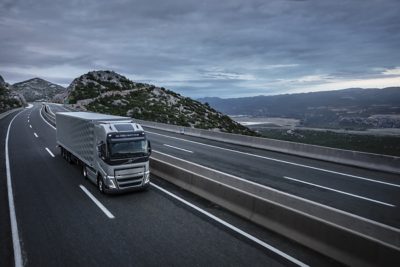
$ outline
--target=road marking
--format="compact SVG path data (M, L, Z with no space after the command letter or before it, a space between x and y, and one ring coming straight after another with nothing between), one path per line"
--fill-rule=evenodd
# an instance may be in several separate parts
M165 146L179 150L184 151L189 153L193 153L193 151L188 150L181 148L166 144L163 145Z
M32 125L29 125L30 128L32 128Z
M93 202L105 213L108 218L113 219L116 217L101 203L82 185L80 185L80 187Z
M28 123L30 123L30 120L28 118Z
M157 189L179 201L208 217L241 235L269 250L291 262L299 266L305 267L310 266L306 264L285 253L274 247L255 237L244 231L225 221L208 212L193 204L172 193L161 187L151 182L150 184Z
M39 112L40 115L43 121L45 122L55 130L57 129L46 120L44 118L41 113L41 112L43 108L43 105Z
M383 228L388 229L392 231L395 231L400 234L400 229L364 217L335 208L331 206L325 205L308 199L279 190L272 187L267 186L239 177L220 171L198 164L167 154L154 150L152 151L178 160L209 170L231 177L233 179L239 180L243 182L251 184L255 186L263 188L286 196L292 198L309 203L310 204L314 205L351 217L370 223ZM185 169L176 165L157 159L158 160L164 163L172 166L186 171L190 173L194 173L191 170ZM259 198L259 196L249 193L247 194L253 195ZM204 177L208 179L210 178ZM328 223L330 222L325 221Z
M158 135L173 139L180 140L209 147L215 148L223 150L237 153L245 155L251 156L268 160L278 162L292 165L316 170L331 173L349 177L357 179L369 181L390 186L399 187L400 189L400 184L395 184L381 181L350 174L338 172L321 168L311 166L282 160L277 159L259 155L235 150L216 146L202 143L194 141L175 137L148 131L145 132L148 133Z
M49 154L53 157L55 157L53 153L46 147L45 149L46 149Z
M10 216L11 227L12 239L13 243L14 259L15 267L19 267L23 266L23 263L21 249L17 223L14 199L12 188L11 175L9 155L8 150L9 152L9 134L11 126L14 120L21 112L12 119L8 127L5 143L6 144L5 149L6 164L7 184L8 199Z
M293 178L285 176L283 178L295 181L301 183L313 186L324 189L339 193L354 197L373 202L384 205L392 207L396 207L395 205L383 202L369 198L361 196L346 192L331 188L315 184L307 182Z
M38 136L34 131L34 135L37 139L38 137Z

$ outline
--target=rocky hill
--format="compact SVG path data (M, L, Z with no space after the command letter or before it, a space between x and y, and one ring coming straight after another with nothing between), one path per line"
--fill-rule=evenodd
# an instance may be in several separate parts
M153 85L134 82L121 75L111 71L92 71L75 79L67 89L66 99L68 103L72 104L76 107L92 111L117 115L129 116L134 118L171 124L234 133L251 135L255 135L255 133L205 104L180 95L162 87L157 87Z
M26 103L22 95L12 91L9 84L5 82L1 75L0 77L0 113L4 112L11 109L20 107L25 105Z
M47 81L40 78L34 78L29 80L13 84L12 86L15 91L23 95L28 102L40 100L50 100L56 95L65 92L65 88L61 86Z
M210 106L230 115L247 115L255 117L270 117L291 118L300 120L300 126L323 128L341 128L354 129L377 128L400 128L400 87L392 87L381 89L363 89L357 88L333 91L318 92L269 96L262 96L239 98L224 99L218 98L208 98L198 99L203 103L207 102Z

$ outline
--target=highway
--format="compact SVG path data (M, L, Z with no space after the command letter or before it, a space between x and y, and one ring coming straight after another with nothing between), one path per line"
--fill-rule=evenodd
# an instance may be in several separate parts
M400 228L400 179L399 175L353 167L291 155L247 147L182 135L156 129L145 128L149 138L152 143L153 150L182 159L267 186L353 214L396 228ZM66 111L62 106L50 105L53 112Z
M172 185L156 177L152 177L152 185L148 191L112 196L100 194L94 185L84 179L78 167L63 160L56 145L55 131L40 115L41 104L36 104L31 108L8 116L0 120L2 145L7 149L2 149L1 158L1 204L0 235L1 241L0 266L13 266L13 251L16 256L14 260L27 266L203 266L289 266L338 266L336 262L242 219L223 209ZM151 133L149 129L149 136L156 150L207 165L203 159L213 151L200 146L199 148L171 138ZM196 150L191 153L174 148L175 145L187 150ZM62 107L52 106L53 112L62 111ZM228 163L223 161L214 167L221 168ZM250 167L237 175L241 175L254 169ZM13 197L6 197L11 190ZM17 237L14 230L17 226ZM8 165L4 159L8 157ZM194 154L190 156L182 153ZM19 245L20 253L16 249Z

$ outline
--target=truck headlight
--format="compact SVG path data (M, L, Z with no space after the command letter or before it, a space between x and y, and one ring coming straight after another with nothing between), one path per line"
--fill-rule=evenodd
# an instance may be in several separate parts
M114 181L114 176L110 176L108 175L105 177L107 177L106 181L108 186L111 188L115 189L116 187L116 185Z

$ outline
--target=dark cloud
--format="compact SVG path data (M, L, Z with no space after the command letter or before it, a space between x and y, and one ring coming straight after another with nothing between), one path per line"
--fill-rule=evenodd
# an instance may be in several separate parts
M400 66L400 31L399 0L301 1L278 0L264 1L216 1L212 0L136 1L80 0L66 1L44 0L14 1L2 0L0 4L0 71L8 81L13 82L38 76L66 85L78 75L94 69L111 69L126 75L135 80L148 81L176 90L188 96L233 96L284 93L293 90L321 90L323 84L328 83L331 90L335 81L339 86L349 84L346 82L365 80L366 85L371 84L372 77L377 85L383 78L382 87L389 82L383 72ZM396 77L391 77L392 83L396 83Z

